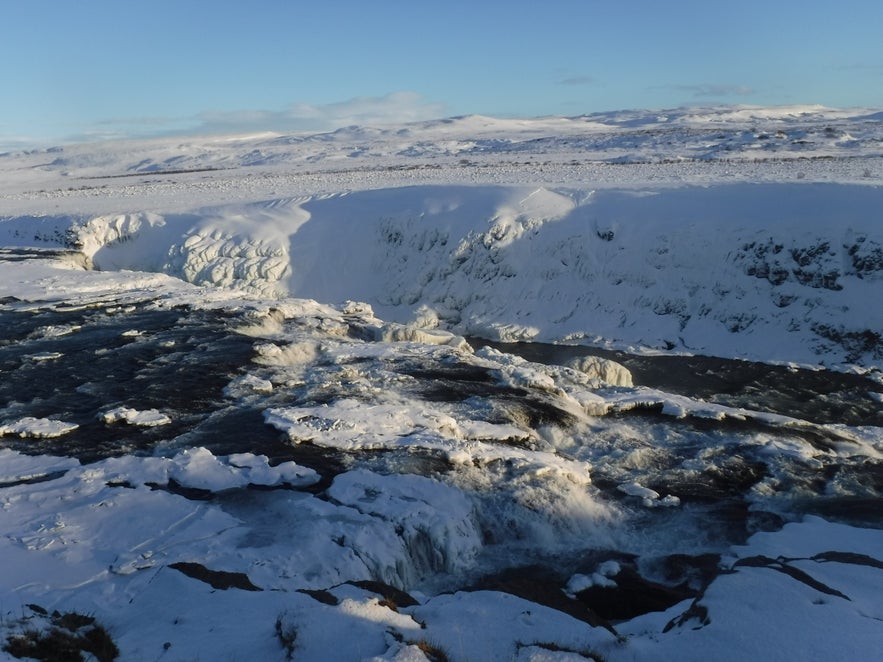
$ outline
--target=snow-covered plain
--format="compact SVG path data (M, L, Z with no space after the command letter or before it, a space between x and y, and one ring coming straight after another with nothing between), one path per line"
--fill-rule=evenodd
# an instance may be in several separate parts
M522 120L468 117L396 127L343 129L326 135L205 137L81 145L0 155L0 544L5 570L0 581L3 638L62 628L69 612L95 616L127 660L251 659L454 660L876 659L883 646L881 495L883 324L883 113L798 107L718 107ZM703 368L690 381L711 380L713 371L765 370L743 361L703 362L702 355L774 363L782 388L661 389L598 353L691 359ZM521 357L481 340L531 342ZM538 343L570 344L568 360L556 361ZM820 376L835 387L813 392Z

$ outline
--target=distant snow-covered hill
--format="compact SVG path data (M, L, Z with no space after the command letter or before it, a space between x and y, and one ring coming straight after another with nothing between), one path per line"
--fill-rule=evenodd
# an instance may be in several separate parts
M878 157L883 155L881 113L872 109L837 110L816 106L755 107L749 106L684 107L661 111L619 111L568 117L513 119L467 116L379 128L351 126L324 133L285 135L269 133L226 136L189 136L55 147L49 149L0 154L0 170L5 165L27 163L33 169L69 177L119 176L192 170L274 166L385 165L392 159L403 165L430 158L484 159L503 156L516 157L543 156L555 161L574 159L590 162L652 162L672 160L724 160L832 157Z

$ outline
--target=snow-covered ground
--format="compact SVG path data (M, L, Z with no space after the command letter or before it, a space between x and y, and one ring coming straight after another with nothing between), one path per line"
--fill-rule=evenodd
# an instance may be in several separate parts
M86 643L90 625L65 614L87 614L108 631L123 659L317 659L457 660L874 659L883 646L881 497L883 322L882 114L872 109L714 107L525 120L470 117L378 129L353 127L327 134L184 138L71 146L0 155L0 543L6 569L0 587L4 639L34 629ZM720 370L700 355L775 363L788 387L764 393L743 384L672 393L636 379L623 365L590 355L596 349L694 358L697 382ZM572 361L529 360L482 345L480 339L571 344ZM821 374L840 385L819 393L800 386ZM735 375L745 361L715 363Z
M6 245L61 244L79 249L101 270L131 269L164 272L191 282L244 289L263 296L297 296L335 304L352 299L368 301L384 319L506 340L566 341L622 347L634 351L664 349L772 361L785 359L803 363L879 365L882 312L874 305L883 273L883 249L879 225L882 132L879 113L835 111L814 107L718 108L521 121L471 117L383 129L350 128L322 135L184 139L74 146L0 156L2 236Z

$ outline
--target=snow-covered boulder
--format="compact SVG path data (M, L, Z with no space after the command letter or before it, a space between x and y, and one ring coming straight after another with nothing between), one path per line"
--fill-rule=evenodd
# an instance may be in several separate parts
M567 362L566 366L584 373L590 377L604 382L611 385L633 387L632 373L624 366L612 360L594 356L575 357Z
M390 323L374 329L374 340L385 342L412 342L437 345L447 345L471 353L472 349L464 338L447 331L439 329L426 329L395 323Z

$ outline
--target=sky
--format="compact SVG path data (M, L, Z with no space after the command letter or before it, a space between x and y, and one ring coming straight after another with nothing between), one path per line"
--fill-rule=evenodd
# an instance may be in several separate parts
M0 149L103 139L182 134L323 131L353 124L376 125L471 114L505 117L570 116L602 111L643 108L662 109L695 104L818 104L834 107L883 107L883 1L863 0L379 0L0 0Z

